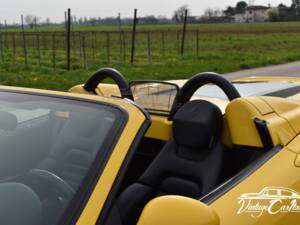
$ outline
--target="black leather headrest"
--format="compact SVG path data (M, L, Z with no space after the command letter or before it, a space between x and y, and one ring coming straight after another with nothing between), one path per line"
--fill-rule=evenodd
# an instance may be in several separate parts
M180 145L192 148L208 148L213 138L219 138L221 132L222 124L222 113L219 107L207 101L201 100L196 100L187 103L180 108L175 115L173 121L173 133L175 141Z

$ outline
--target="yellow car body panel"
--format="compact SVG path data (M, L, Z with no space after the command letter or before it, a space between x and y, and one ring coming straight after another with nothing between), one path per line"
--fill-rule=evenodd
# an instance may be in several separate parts
M300 213L284 213L273 215L265 213L258 217L256 217L248 213L244 213L238 214L240 207L239 200L238 198L245 193L257 193L267 186L288 187L294 190L299 190L300 184L299 174L300 168L295 167L293 162L295 161L296 154L285 148L255 172L244 180L238 185L222 196L211 205L216 211L220 217L221 225L230 225L234 224L245 225L260 225L258 224L267 225L295 225L299 223L300 217ZM300 146L300 143L297 139L297 145Z
M180 196L162 196L164 197L159 197L149 202L142 213L138 222L137 225L153 225L158 224L165 225L175 225L179 224L190 225L197 225L201 224L210 225L214 225L219 224L219 218L217 214L211 208L197 200L192 199ZM176 212L170 216L169 212Z

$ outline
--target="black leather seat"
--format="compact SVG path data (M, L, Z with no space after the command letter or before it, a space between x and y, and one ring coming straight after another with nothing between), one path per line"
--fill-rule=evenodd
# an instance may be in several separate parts
M173 139L167 143L136 183L133 184L123 191L117 200L113 210L113 221L120 221L124 225L131 225L136 224L141 211L148 201L158 196L165 195L181 195L197 199L203 196L212 190L218 182L220 177L222 162L222 155L223 149L220 140L223 121L223 117L219 108L215 105L209 102L201 100L195 100L187 103L177 111L173 120ZM107 224L113 224L110 217Z
M94 158L101 147L104 138L108 132L112 122L109 118L109 114L107 115L104 111L101 115L98 110L85 117L83 113L79 113L71 112L69 118L65 124L55 137L54 144L50 150L49 155L36 167L39 169L47 170L57 175L69 184L75 191L78 188L83 178L86 174Z

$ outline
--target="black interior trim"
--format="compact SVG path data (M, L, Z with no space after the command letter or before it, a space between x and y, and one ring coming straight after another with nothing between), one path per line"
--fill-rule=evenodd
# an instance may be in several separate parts
M127 98L133 100L133 96L130 88L124 76L118 71L114 69L110 68L103 68L94 73L87 81L84 85L83 88L87 91L95 93L95 90L102 81L107 78L113 79L118 86L122 97Z
M200 201L205 203L207 204L211 204L219 198L225 194L244 180L258 169L268 161L275 155L282 150L282 146L277 145L262 156L258 159L251 163L245 168L242 170L236 175L225 182L208 194L207 195L200 199Z
M237 98L241 97L238 91L234 85L219 74L208 72L204 73L201 73L194 76L186 82L177 94L174 101L171 112L170 113L169 120L172 120L173 117L182 105L183 105L189 101L195 92L196 90L205 85L211 83L217 85L226 95L230 101L231 101Z
M263 144L264 149L267 151L270 149L272 149L274 146L270 133L267 126L267 121L256 118L255 117L254 122L255 124L258 132L260 136L261 140Z

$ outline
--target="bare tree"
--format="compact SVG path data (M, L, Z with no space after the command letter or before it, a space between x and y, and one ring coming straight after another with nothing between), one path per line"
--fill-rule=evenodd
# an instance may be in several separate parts
M210 8L207 8L204 13L204 17L208 18L212 18L214 15L214 10Z
M185 13L186 9L188 12L188 16L192 15L191 14L191 10L190 12L189 7L188 5L184 5L180 7L175 11L174 10L173 19L174 20L178 23L183 22L184 20Z
M50 18L46 18L45 23L45 24L49 26L51 23L51 22Z
M32 28L33 28L35 24L37 24L40 20L40 18L30 14L29 14L27 15L26 15L24 19L26 24Z

